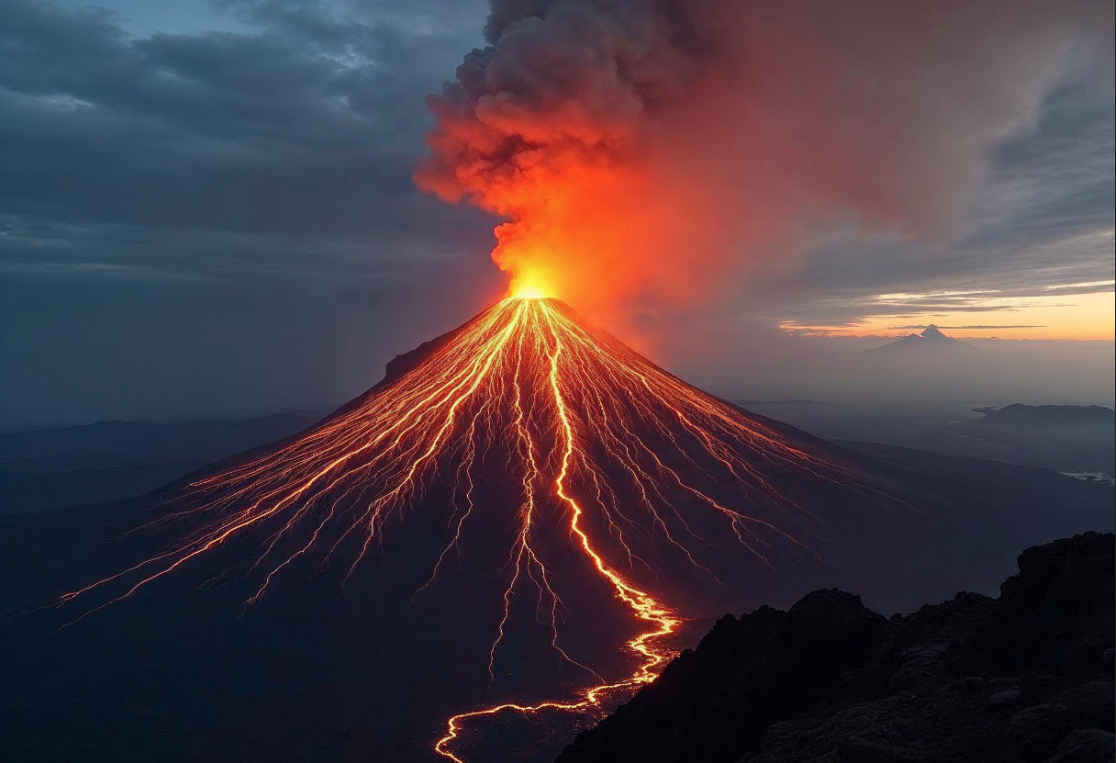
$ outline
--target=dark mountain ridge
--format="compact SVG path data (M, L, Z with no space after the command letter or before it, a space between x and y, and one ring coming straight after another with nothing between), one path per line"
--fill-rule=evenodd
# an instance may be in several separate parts
M240 420L202 420L179 422L108 421L79 426L0 433L0 515L21 513L124 500L158 488L213 461L276 441L307 428L327 414L328 410L291 412Z
M781 763L786 760L825 763L959 763L973 761L1080 763L1110 761L1113 755L1114 536L1089 533L1025 550L1018 558L1019 572L1002 583L999 599L963 592L947 602L886 619L864 607L859 597L837 590L814 591L783 612L764 606L738 619L725 615L693 651L686 650L654 682L592 730L583 732L558 758L558 763Z
M985 417L966 422L969 426L998 427L1020 433L1031 433L1041 436L1090 436L1111 440L1116 424L1116 411L1102 406L1042 405L1036 406L1017 403L997 409L989 408L977 409Z
M119 466L123 463L161 463L217 459L282 438L309 427L329 412L324 411L295 411L239 420L200 420L177 422L107 421L78 426L0 433L0 470L47 470Z

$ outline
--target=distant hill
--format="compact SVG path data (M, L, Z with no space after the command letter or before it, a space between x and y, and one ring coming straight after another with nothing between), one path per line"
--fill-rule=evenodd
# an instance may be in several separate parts
M964 422L961 428L976 432L990 433L996 431L1014 435L1029 435L1043 437L1057 436L1083 440L1093 440L1097 444L1112 444L1116 419L1116 411L1102 406L1045 405L1035 406L1016 403L999 409L985 408L974 410L984 414L983 418Z
M72 427L0 433L0 515L20 513L119 500L136 496L161 486L213 460L280 440L311 426L329 412L308 410L235 421L205 420L172 423L112 421Z
M118 466L125 463L149 463L199 459L209 461L287 436L311 425L326 415L327 409L290 412L240 420L198 420L183 422L108 421L79 426L0 433L0 471L31 471Z
M1116 411L1100 406L1035 406L1015 404L998 409L988 408L976 409L984 417L953 423L938 432L909 441L908 446L961 456L1002 460L1022 465L1043 467L1065 472L1102 472L1108 475L1116 474Z

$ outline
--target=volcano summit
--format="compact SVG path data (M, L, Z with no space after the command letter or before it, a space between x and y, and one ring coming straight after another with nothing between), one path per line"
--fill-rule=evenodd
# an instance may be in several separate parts
M252 638L228 632L196 645L187 665L209 665L239 642L249 655L219 673L224 686L271 648L282 663L298 660L304 673L338 653L351 661L388 660L401 675L378 673L351 691L358 713L374 717L377 750L404 760L419 759L421 748L453 761L546 759L569 732L652 680L685 642L690 622L749 604L785 602L817 585L843 585L863 591L882 609L898 609L960 587L986 588L996 582L1021 546L1043 537L1111 523L1107 494L1055 475L886 448L837 446L731 405L686 384L551 298L507 298L454 330L393 361L384 381L307 431L262 451L242 455L166 489L143 507L156 513L133 538L172 537L137 561L61 597L83 627L65 630L69 639L117 616L86 617L135 596L139 608L175 608L170 597L145 595L198 575L230 593L228 570L245 571L242 601L254 605L284 587L303 590L277 614L262 606L250 616L280 618ZM384 740L396 723L370 709L423 673L408 711L424 715L405 739ZM372 657L391 650L369 646L392 630L401 651L414 648L419 607L426 613L425 653ZM318 586L287 584L334 572L346 594L342 604L305 593ZM270 648L276 629L328 619L332 625ZM452 690L443 686L452 674L476 676L480 685ZM534 730L507 732L508 719L529 719ZM207 759L235 759L234 747L204 752ZM561 726L539 743L538 723ZM221 621L213 612L179 622ZM160 628L160 618L144 616L144 628ZM287 707L264 714L271 725ZM142 648L167 636L147 635ZM322 759L347 758L335 750Z

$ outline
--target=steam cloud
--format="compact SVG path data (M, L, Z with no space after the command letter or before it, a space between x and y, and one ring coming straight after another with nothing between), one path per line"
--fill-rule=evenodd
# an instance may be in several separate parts
M415 174L419 187L453 203L466 201L507 219L496 230L495 262L519 281L540 280L580 307L597 312L625 303L681 304L722 294L745 271L790 260L806 234L819 223L840 222L902 229L915 234L942 233L996 139L1031 122L1065 52L1083 28L1113 26L1110 3L982 0L791 0L777 3L740 0L492 0L484 48L469 53L441 94L427 98L437 123L427 138L431 152Z

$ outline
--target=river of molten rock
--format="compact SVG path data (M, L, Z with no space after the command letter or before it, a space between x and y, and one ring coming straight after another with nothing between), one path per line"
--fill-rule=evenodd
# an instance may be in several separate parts
M251 570L259 570L260 584L247 603L255 602L297 558L318 552L328 560L347 539L359 541L347 575L351 575L374 543L381 543L386 520L415 502L438 473L452 481L452 513L446 542L424 588L434 585L446 556L456 549L473 513L476 465L495 447L508 448L509 469L522 484L515 511L517 526L509 556L509 577L487 662L491 677L518 586L532 585L547 604L554 651L584 669L560 646L558 617L561 601L533 539L538 512L556 501L565 511L570 539L590 567L643 628L624 647L635 659L631 674L582 687L573 698L529 704L504 703L452 715L434 749L445 759L465 763L454 744L469 721L506 712L585 711L653 680L674 653L665 643L684 618L620 572L585 528L586 512L595 512L630 566L638 559L624 533L650 528L703 570L683 539L697 537L674 497L680 495L720 517L743 548L763 559L769 536L797 545L795 538L739 508L757 495L790 505L763 475L768 468L795 468L826 480L840 475L841 469L795 446L771 428L668 374L612 337L586 323L561 302L539 297L514 297L502 301L463 326L414 369L298 437L264 455L192 484L177 500L187 507L159 518L157 524L186 517L203 518L202 526L168 551L62 597L65 602L112 584L119 586L113 596L77 619L119 601L249 530L265 530L267 539ZM695 473L735 489L740 499L734 508L692 477ZM297 529L306 541L287 546ZM620 495L637 495L633 505Z

